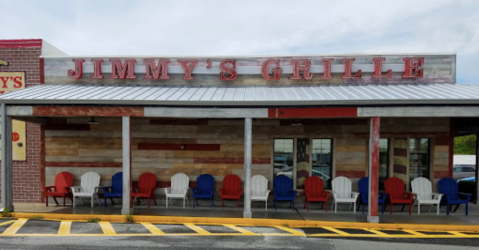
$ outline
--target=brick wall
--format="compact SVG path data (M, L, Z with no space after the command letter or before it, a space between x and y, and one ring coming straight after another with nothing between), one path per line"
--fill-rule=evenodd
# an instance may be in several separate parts
M44 182L43 173L43 144L42 139L43 137L41 125L26 123L26 134L27 144L26 142L27 157L26 161L13 161L13 196L14 202L42 202L42 187ZM40 60L42 40L38 39L32 40L0 40L0 60L9 62L9 66L0 66L0 72L4 72L11 71L15 72L22 71L26 71L26 87L30 87L41 83L41 79L40 69L41 65Z

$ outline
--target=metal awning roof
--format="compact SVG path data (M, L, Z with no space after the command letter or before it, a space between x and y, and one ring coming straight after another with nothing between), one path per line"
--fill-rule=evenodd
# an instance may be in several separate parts
M200 106L263 106L274 105L289 106L312 105L382 105L415 104L479 104L479 85L449 84L396 84L332 85L296 86L204 86L197 87L191 86L142 86L90 85L78 84L72 85L44 84L5 94L0 96L0 103L15 104L36 104L40 105L63 104L81 105L88 104L119 105L142 105L153 106L157 105Z

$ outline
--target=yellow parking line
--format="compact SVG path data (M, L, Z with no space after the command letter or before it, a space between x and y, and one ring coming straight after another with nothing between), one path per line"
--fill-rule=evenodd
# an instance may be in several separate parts
M469 236L469 235L454 231L445 231L448 233L458 236L464 237L465 236Z
M330 231L334 232L342 236L350 236L350 234L337 229L332 227L321 227L323 228Z
M196 224L190 223L185 223L184 225L188 227L196 232L200 235L211 235L211 233L200 227L195 225Z
M277 226L275 227L281 230L286 231L292 234L292 235L299 236L305 236L305 234L298 231L294 229L289 228L282 226Z
M151 223L144 222L140 223L152 233L150 234L157 235L164 235L165 233L157 227Z
M232 229L242 233L242 234L247 235L259 235L243 228L238 227L234 225L229 224L225 224L224 226Z
M412 234L416 236L427 236L426 234L420 233L413 230L402 230L402 231Z
M61 221L60 226L58 232L59 235L69 235L70 233L72 222L70 221Z
M106 235L116 235L116 232L110 222L101 222L101 221L97 223L100 225L100 226L105 236Z
M8 228L4 231L2 235L12 235L16 234L16 232L29 220L27 219L18 219Z
M373 229L363 229L363 230L371 232L377 235L382 236L388 237L391 236L387 234L377 230Z
M6 222L0 223L0 226L2 226L10 224L15 222L15 220L10 220L12 221L8 221Z

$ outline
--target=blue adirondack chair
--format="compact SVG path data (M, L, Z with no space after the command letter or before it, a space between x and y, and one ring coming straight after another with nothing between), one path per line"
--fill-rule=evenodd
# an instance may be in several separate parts
M456 208L454 209L454 213L455 212L461 204L465 204L466 208L465 209L465 214L468 215L468 204L470 200L471 196L471 194L459 193L458 190L458 186L456 181L451 178L442 178L438 183L439 193L444 194L443 199L443 203L446 203L447 207L447 214L448 216L452 205L456 204Z
M196 180L196 188L191 188L194 200L193 206L195 209L195 205L197 201L197 199L210 199L210 209L214 204L213 200L213 196L215 189L215 182L214 177L208 174L203 174L199 176L198 176Z
M369 179L368 177L364 177L359 180L358 185L359 192L361 197L361 200L363 215L365 211L365 204L368 204L369 200ZM388 195L382 192L379 192L378 196L378 204L382 204L382 214L384 214L385 205L385 201L387 196Z
M282 175L280 175L275 178L273 182L273 189L275 210L276 212L277 206L276 202L279 201L291 201L293 212L294 210L294 202L297 192L297 191L292 189L293 187L293 182L289 177Z
M106 208L107 202L107 198L110 198L113 206L114 204L113 198L115 198L122 197L123 191L123 183L122 172L118 172L112 176L111 186L109 187L103 187L104 201L104 205Z

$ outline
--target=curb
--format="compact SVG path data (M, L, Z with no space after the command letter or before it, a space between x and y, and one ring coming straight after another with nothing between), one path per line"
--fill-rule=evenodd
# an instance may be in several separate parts
M430 224L406 224L384 223L384 224L353 222L310 221L300 220L263 219L245 218L226 218L204 217L186 217L164 216L151 216L133 215L133 222L163 223L170 224L177 223L182 224L186 223L201 224L229 224L251 226L286 226L295 228L302 227L326 227L380 229L403 230L445 231L479 231L479 225L452 225ZM106 215L84 214L62 214L40 213L12 213L13 217L18 218L24 218L41 217L46 220L86 221L90 218L98 218L106 222L125 222L125 215Z

